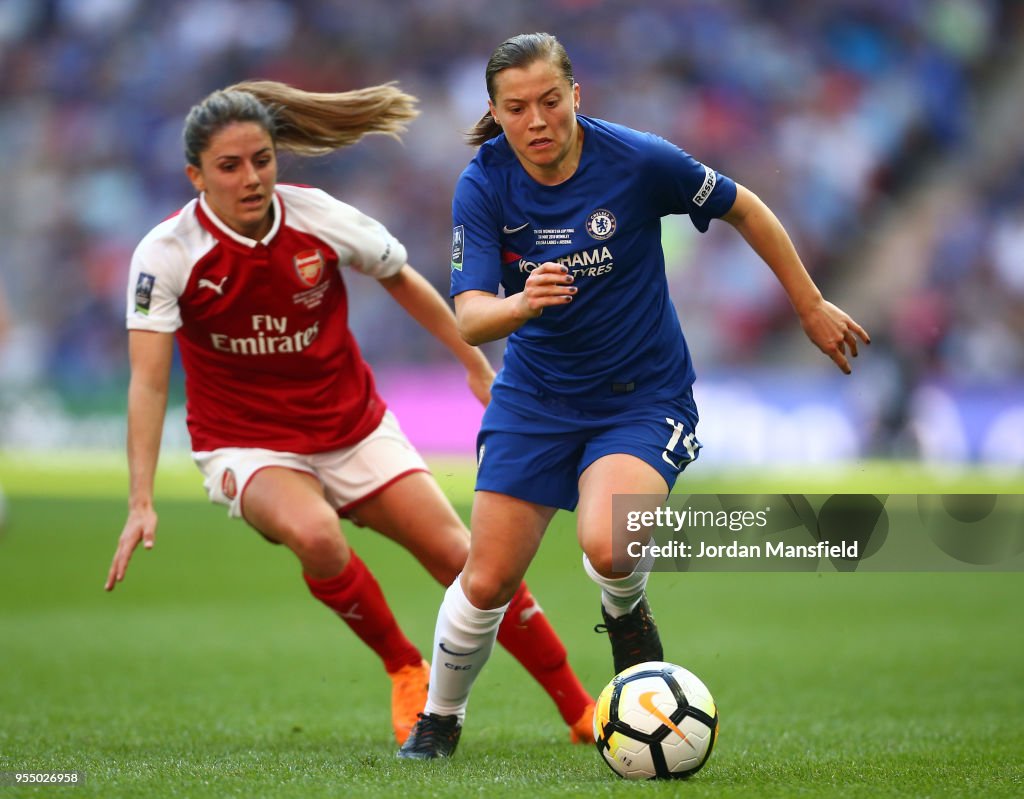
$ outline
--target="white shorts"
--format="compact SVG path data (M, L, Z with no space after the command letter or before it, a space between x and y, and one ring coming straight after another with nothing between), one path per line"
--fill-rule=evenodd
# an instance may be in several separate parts
M204 476L204 486L212 502L228 506L229 516L242 518L242 500L249 481L260 470L269 467L282 467L310 474L317 478L323 487L326 499L340 516L345 516L349 509L370 498L409 473L429 470L423 459L402 432L396 418L390 411L386 411L380 425L362 440L352 446L322 453L299 454L256 448L222 448L212 451L191 453L195 462Z

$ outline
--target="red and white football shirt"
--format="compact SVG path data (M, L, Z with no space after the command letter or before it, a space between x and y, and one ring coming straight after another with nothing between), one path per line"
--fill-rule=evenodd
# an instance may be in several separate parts
M349 266L378 279L396 274L407 261L407 251L382 224L318 189L278 184L273 201L274 225L261 242L245 238L223 225L201 196L146 234L133 255L128 290L127 328L176 333L186 377L187 419L194 452L225 447L256 447L299 453L323 452L355 444L377 427L386 409L347 323L347 294L339 267Z

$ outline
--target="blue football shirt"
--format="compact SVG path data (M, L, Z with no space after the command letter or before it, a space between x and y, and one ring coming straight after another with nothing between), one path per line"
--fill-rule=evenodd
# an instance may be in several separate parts
M668 289L661 239L661 217L670 214L687 214L700 232L732 207L736 194L735 183L657 135L578 115L584 136L580 163L572 178L554 187L539 184L524 171L503 135L484 143L458 180L454 196L451 297L470 289L509 295L522 291L528 274L542 262L553 261L568 266L578 290L571 303L547 309L509 336L502 367L495 384L596 408L636 399L678 396L695 380L690 356Z

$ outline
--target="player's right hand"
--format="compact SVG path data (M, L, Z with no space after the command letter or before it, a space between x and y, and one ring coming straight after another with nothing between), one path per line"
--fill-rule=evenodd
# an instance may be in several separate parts
M574 279L565 266L552 262L544 262L531 272L520 295L525 306L526 316L531 317L539 316L546 307L570 303L578 288L572 285Z
M157 523L157 514L151 506L143 509L132 509L122 531L108 574L104 587L105 591L111 591L115 588L117 583L123 580L131 557L138 544L142 542L145 549L150 549L154 546Z

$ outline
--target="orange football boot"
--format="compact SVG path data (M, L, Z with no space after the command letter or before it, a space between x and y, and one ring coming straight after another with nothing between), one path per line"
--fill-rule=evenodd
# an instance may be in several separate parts
M392 681L392 695L391 699L392 719L395 737L399 745L404 744L426 703L430 671L430 664L424 660L419 664L406 666L388 675Z
M595 703L588 703L579 719L570 726L569 734L571 743L590 744L594 744L593 718L595 710Z

